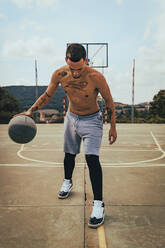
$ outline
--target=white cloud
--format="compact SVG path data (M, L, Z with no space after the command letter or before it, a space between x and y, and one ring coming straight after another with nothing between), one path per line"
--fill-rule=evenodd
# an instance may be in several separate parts
M155 94L161 89L165 88L165 45L164 47L165 41L165 34L164 30L165 16L165 1L159 0L154 0L159 3L161 7L161 11L160 15L155 18L156 19L150 21L146 27L144 35L145 40L147 41L147 45L142 45L144 46L139 47L136 62L136 71L135 77L137 86L137 91L142 94L144 94L144 100L146 96L146 98L152 100L154 94Z
M40 31L44 31L46 28L46 26L41 25L41 24L31 20L32 21L26 20L24 20L21 25L21 30L23 31L29 29L29 30Z
M152 20L150 20L147 25L144 33L144 38L146 41L149 37L150 40L152 34L154 33L154 27L155 29L154 21Z
M114 65L113 65L108 68L104 70L104 75L108 84L110 88L111 93L114 101L117 102L121 102L126 104L130 104L131 103L132 83L132 65L130 64L128 64L125 72L120 72L118 67L117 67ZM103 70L99 69L100 72L103 72L101 71Z
M146 101L152 101L154 95L157 94L160 89L165 89L165 34L164 30L165 16L165 1L156 0L160 5L161 9L161 13L156 17L148 21L144 34L145 43L138 48L135 64L135 103L138 103ZM110 81L108 77L108 81L110 82L110 87L112 90L112 94L115 100L127 103L131 103L132 99L132 64L129 64L125 72L118 72L117 69L113 70L109 73Z
M147 36L146 37L148 36L148 40L152 40L153 41L151 45L147 46L140 47L138 53L138 59L142 61L143 63L144 68L152 74L153 73L158 73L160 74L165 73L165 48L164 43L165 45L165 34L164 30L165 16L165 11L163 11L161 15L157 17L157 18L153 24L154 25L156 25L156 31L154 32L149 32ZM149 27L145 28L148 29L148 28Z
M11 0L11 2L18 6L20 8L25 8L40 7L52 7L56 5L59 1L60 0Z
M26 8L33 7L33 2L35 1L31 0L12 0L10 1L18 7L21 8Z
M125 0L115 0L118 5L122 5L124 1Z
M163 0L153 0L157 3L160 4L161 7L164 8L165 8L165 1Z
M12 58L31 57L50 57L55 56L56 52L55 44L55 40L51 38L44 38L34 37L28 40L23 40L21 39L16 41L10 42L12 41L6 41L3 47L2 51L2 55L5 57Z
M4 13L0 13L0 20L6 20L7 18L7 17Z

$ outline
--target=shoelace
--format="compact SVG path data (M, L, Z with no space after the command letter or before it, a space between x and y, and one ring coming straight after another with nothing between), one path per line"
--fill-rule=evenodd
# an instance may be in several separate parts
M64 181L60 191L68 192L69 188L70 188L71 184L65 181Z
M96 217L97 219L102 218L103 218L104 213L104 209L100 204L96 203L94 203L94 204L91 216L92 218Z

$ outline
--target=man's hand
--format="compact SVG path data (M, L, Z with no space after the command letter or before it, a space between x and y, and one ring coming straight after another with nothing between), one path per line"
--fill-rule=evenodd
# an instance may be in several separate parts
M116 141L117 137L117 133L116 128L112 128L112 126L109 131L109 144L112 144Z
M32 109L31 111L30 109L26 111L15 115L14 117L22 115L31 116L32 116Z

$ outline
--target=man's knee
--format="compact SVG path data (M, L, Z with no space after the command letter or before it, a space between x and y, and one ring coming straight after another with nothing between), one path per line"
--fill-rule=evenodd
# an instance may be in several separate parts
M76 154L65 153L65 155L64 160L68 162L73 161L75 160Z
M94 165L100 165L99 160L99 156L91 154L86 154L85 156L87 164L89 165L87 166Z

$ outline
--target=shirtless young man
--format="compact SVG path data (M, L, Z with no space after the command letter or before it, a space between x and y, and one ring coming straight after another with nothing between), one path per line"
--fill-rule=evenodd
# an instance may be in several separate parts
M55 71L52 76L51 81L46 91L38 99L30 109L22 114L31 116L34 112L43 107L48 103L55 93L60 83L67 95L69 100L69 106L64 125L65 129L64 134L64 150L65 154L64 161L64 170L65 178L58 196L61 199L68 197L73 185L72 182L72 175L75 164L75 157L80 151L80 145L82 139L83 141L86 161L89 169L90 178L94 197L93 208L91 216L88 225L91 227L99 227L104 221L104 204L102 201L102 169L99 160L99 153L103 130L102 112L101 114L97 101L98 92L99 92L105 101L106 107L111 120L111 124L109 132L109 143L113 144L117 137L115 115L114 104L109 87L103 75L94 69L89 67L87 64L86 52L84 47L79 44L72 44L67 47L65 62L66 61L67 65Z

